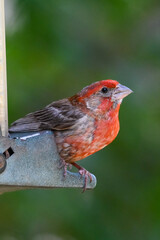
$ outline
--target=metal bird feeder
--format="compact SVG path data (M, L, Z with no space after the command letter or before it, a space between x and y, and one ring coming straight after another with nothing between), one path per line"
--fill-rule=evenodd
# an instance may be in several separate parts
M65 180L63 174L63 169L59 168L60 159L54 139L54 135L52 131L36 132L38 133L12 134L8 138L8 119L7 96L7 87L6 68L5 33L4 1L5 0L0 0L0 129L1 127L0 134L0 193L24 189L41 188L82 188L84 184L84 177L81 178L80 173L73 173L68 171ZM92 174L92 182L87 181L87 189L93 189L96 185L96 177Z

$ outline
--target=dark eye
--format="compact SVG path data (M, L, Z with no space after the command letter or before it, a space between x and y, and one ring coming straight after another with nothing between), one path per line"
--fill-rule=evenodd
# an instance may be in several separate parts
M107 93L108 92L108 88L106 87L104 87L101 89L102 93Z

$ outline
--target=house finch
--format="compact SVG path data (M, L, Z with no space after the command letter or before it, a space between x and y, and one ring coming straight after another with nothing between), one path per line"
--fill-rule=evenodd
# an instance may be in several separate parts
M27 114L25 117L13 122L9 130L11 132L26 132L48 130L53 130L57 147L60 156L64 167L64 175L66 175L67 167L70 164L76 167L81 175L85 177L84 190L86 189L86 185L88 177L92 181L91 175L88 171L77 164L76 162L100 150L112 142L119 132L119 109L123 98L130 94L133 91L114 80L102 80L84 88L77 94L71 97L56 101L53 102L41 110Z

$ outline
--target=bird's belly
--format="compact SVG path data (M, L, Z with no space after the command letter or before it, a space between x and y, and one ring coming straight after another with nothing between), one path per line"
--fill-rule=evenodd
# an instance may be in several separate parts
M80 126L76 129L63 131L56 131L55 134L57 146L60 156L67 162L74 162L82 159L100 150L112 142L117 135L119 130L119 122L109 123L109 125L107 121L96 122L94 121L90 121Z

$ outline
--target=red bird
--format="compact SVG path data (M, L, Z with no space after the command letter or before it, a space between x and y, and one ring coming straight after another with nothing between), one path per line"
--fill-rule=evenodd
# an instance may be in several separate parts
M116 137L119 131L119 109L123 98L130 94L133 91L114 80L102 80L84 88L77 94L72 97L53 102L41 110L27 114L25 117L13 122L9 130L11 132L26 132L48 130L53 130L57 147L59 153L64 167L64 175L66 175L67 165L71 164L77 168L78 168L80 174L85 177L84 189L85 191L88 176L92 182L91 174L85 169L79 166L76 162L100 150L112 142Z

